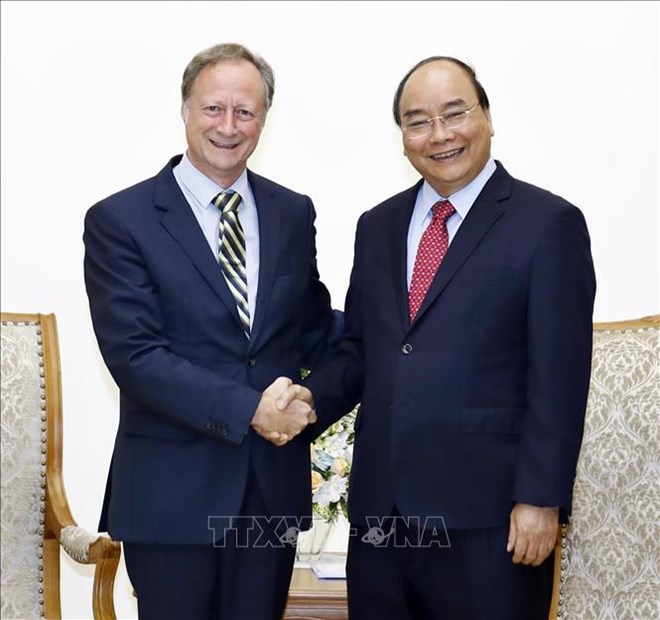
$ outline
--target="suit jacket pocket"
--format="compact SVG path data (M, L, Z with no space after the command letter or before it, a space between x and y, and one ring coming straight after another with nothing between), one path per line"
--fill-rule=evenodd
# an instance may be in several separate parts
M522 419L525 409L521 408L473 407L475 408L462 408L460 414L460 430L465 433L472 434L519 434Z

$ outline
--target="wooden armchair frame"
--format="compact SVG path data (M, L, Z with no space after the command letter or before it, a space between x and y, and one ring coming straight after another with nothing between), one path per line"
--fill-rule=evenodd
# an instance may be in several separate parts
M39 325L42 350L41 358L44 380L42 406L46 413L46 436L45 511L43 534L43 610L46 618L61 619L60 578L60 544L76 562L95 565L93 589L93 615L96 620L112 620L116 618L113 599L114 581L121 554L120 544L105 536L93 535L78 527L71 513L65 491L62 473L62 397L59 347L55 315L2 313L1 318L3 326L10 323L24 323ZM3 502L9 500L3 496Z

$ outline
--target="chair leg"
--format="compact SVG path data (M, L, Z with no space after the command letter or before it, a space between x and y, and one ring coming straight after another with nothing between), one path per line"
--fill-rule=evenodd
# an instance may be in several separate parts
M102 549L96 564L94 576L93 595L93 614L95 620L116 620L116 616L114 606L114 582L121 555L121 547L119 543L110 540L106 538L102 538L94 544L102 544Z

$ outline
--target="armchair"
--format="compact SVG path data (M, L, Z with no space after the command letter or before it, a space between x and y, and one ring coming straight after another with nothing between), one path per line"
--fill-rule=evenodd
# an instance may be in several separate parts
M636 620L657 618L660 608L660 470L658 464L660 450L660 315L632 321L595 324L592 372L583 439L575 480L572 517L569 525L563 528L555 552L555 576L550 619L625 619Z
M0 616L4 619L61 618L60 589L60 545L77 562L95 565L93 592L93 614L95 619L114 620L113 586L120 555L120 545L105 536L93 535L78 527L70 512L62 478L62 424L59 349L54 315L1 313L2 373L1 424L1 460L2 470L1 493L1 603Z

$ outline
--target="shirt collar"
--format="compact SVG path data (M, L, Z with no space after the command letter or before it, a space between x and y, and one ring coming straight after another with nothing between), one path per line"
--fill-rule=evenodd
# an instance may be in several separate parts
M496 165L494 160L491 156L481 171L467 186L447 197L439 195L425 180L421 189L421 196L422 204L428 205L427 212L431 209L432 205L441 200L449 200L463 220L485 185L496 169Z
M246 168L236 181L229 188L224 188L220 186L196 168L189 159L186 152L183 156L177 167L177 172L182 183L204 209L211 205L212 201L219 193L230 189L239 193L243 199L250 194Z

